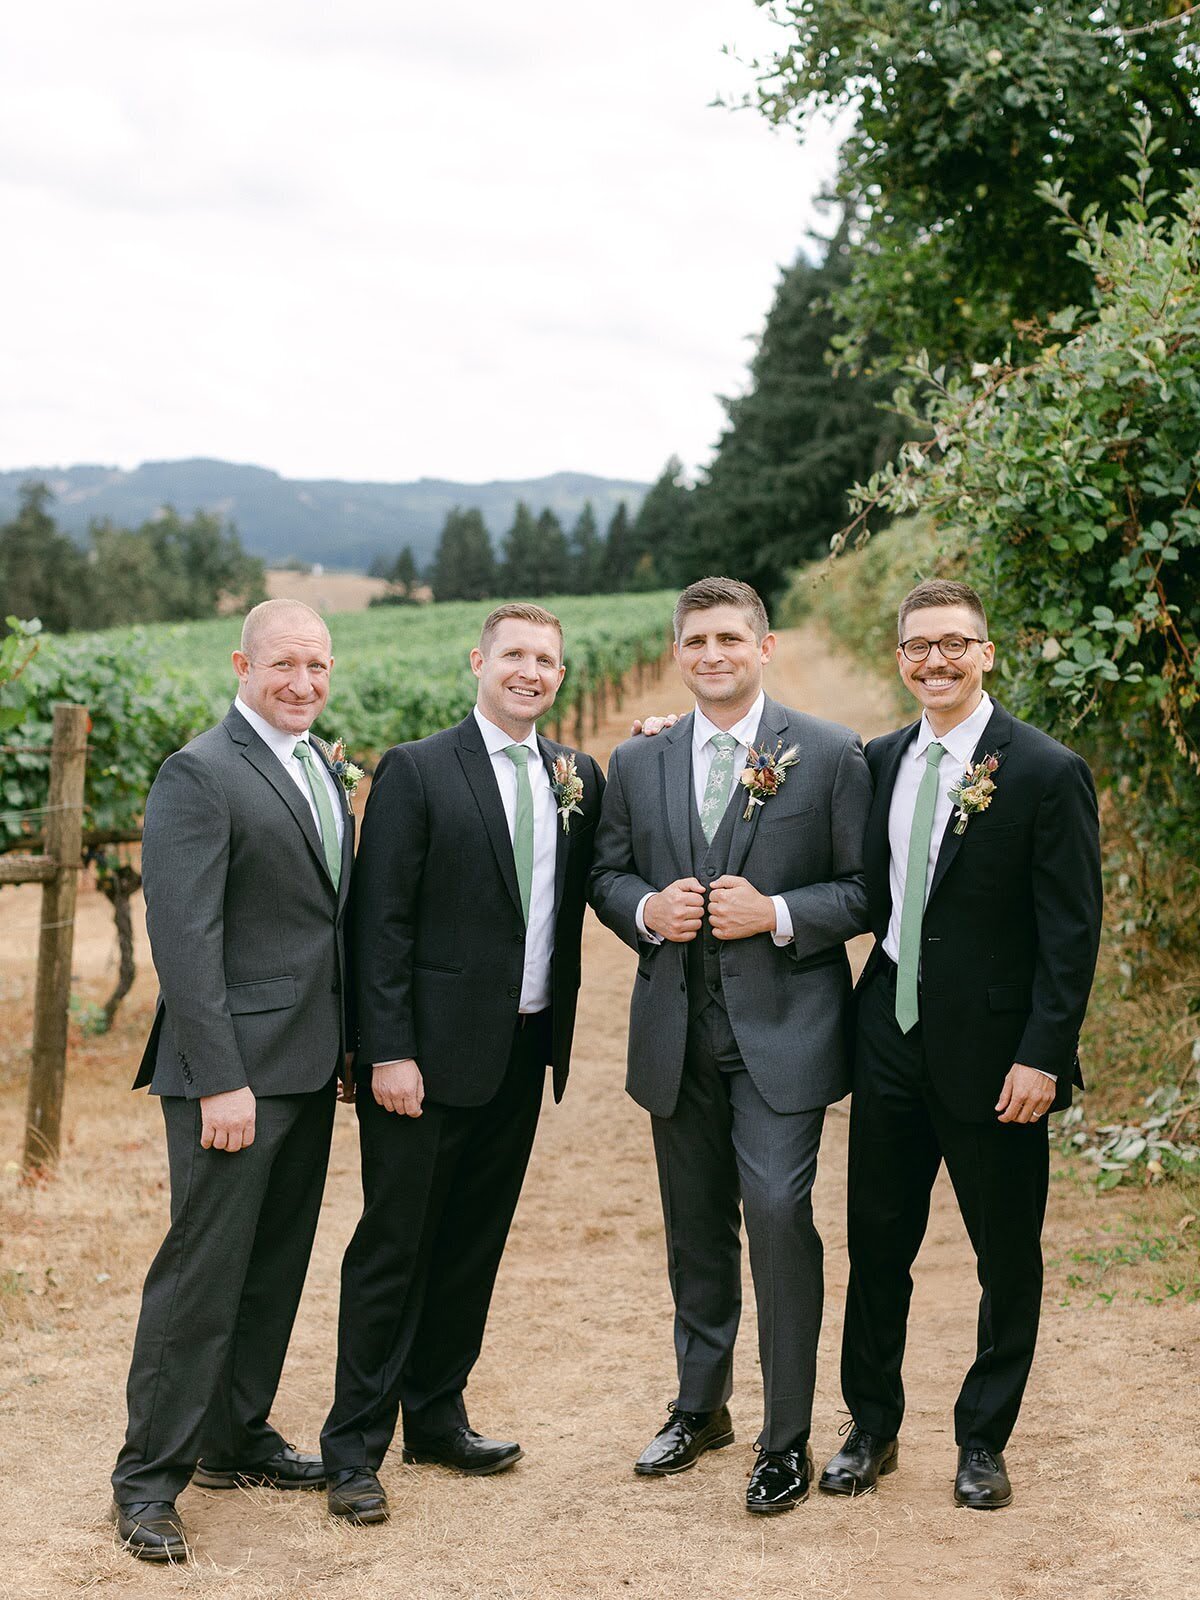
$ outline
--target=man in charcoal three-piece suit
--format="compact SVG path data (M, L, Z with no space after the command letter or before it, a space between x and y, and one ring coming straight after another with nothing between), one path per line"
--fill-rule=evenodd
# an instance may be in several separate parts
M775 646L762 602L748 584L713 577L689 586L675 606L675 655L697 708L659 736L625 742L612 757L593 871L592 900L599 917L639 953L631 1005L627 1088L651 1114L673 1296L679 1387L667 1422L636 1463L643 1476L679 1472L734 1438L727 1405L740 1307L740 1207L744 1209L758 1312L766 1417L745 1503L753 1513L786 1512L807 1497L813 1463L808 1443L822 1302L822 1245L813 1222L811 1194L825 1109L848 1091L849 968L843 942L867 927L862 847L871 782L858 738L848 730L780 706L762 694L762 671ZM758 806L738 781L751 747L782 758L795 747L781 786Z
M470 663L478 680L477 707L459 726L387 752L376 771L364 819L352 911L359 1036L355 1065L365 1210L344 1257L335 1398L321 1437L332 1513L356 1524L382 1522L389 1512L378 1472L402 1415L405 1461L438 1463L474 1476L505 1470L523 1454L517 1443L483 1438L469 1427L462 1393L481 1346L492 1290L534 1139L548 1064L559 1100L567 1079L580 975L580 943L587 877L604 781L595 762L537 735L536 722L551 708L564 674L561 626L553 615L534 605L509 604L490 614Z
M114 1518L127 1549L142 1560L184 1561L188 1549L174 1499L191 1479L216 1490L250 1483L289 1488L324 1486L320 1458L293 1451L268 1422L306 1272L322 1195L339 1071L345 1054L343 922L353 857L353 818L342 786L309 729L326 703L332 659L328 629L307 605L275 599L249 612L233 662L240 688L227 717L166 760L146 801L142 861L149 937L161 991L157 1012L135 1085L161 1097L170 1167L171 1226L146 1279L129 1378L127 1435L113 1474Z
M1047 1113L1068 1106L1100 936L1101 888L1097 808L1092 776L1079 756L991 701L982 685L995 657L980 597L964 583L932 581L913 589L900 606L897 658L902 679L924 710L919 722L872 741L866 750L875 785L866 849L867 885L875 944L856 993L857 1033L850 1135L848 1244L851 1270L843 1337L842 1387L853 1421L846 1443L825 1469L819 1487L830 1493L861 1495L896 1466L904 1397L901 1374L914 1261L927 1224L932 1184L944 1159L975 1252L981 1288L977 1353L955 1403L956 1501L971 1509L1000 1509L1013 1499L1003 1451L1015 1423L1034 1355L1042 1284L1041 1231L1048 1186ZM972 794L951 797L965 779Z

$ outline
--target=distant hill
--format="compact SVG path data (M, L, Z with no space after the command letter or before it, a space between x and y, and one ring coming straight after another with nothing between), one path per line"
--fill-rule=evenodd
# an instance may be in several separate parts
M206 508L234 522L247 549L273 565L292 557L333 567L363 570L377 554L395 555L404 544L411 545L419 564L432 556L446 512L453 507L479 508L497 543L511 523L516 502L524 498L537 512L550 507L568 527L590 498L602 530L621 500L635 513L648 485L566 472L532 480L469 484L433 479L394 484L288 479L269 469L205 459L144 463L131 471L91 465L0 471L0 521L13 513L20 484L33 477L47 482L55 494L55 519L69 532L83 535L90 520L98 517L124 526L141 524L168 503L185 515Z

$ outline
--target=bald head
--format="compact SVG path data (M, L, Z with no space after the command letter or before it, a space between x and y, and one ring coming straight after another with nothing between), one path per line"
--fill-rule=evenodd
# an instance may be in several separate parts
M318 613L302 601L284 598L267 599L253 607L245 617L242 628L240 646L241 653L253 660L263 638L280 628L291 630L299 629L309 634L315 626L323 633L326 643L330 643L329 630Z

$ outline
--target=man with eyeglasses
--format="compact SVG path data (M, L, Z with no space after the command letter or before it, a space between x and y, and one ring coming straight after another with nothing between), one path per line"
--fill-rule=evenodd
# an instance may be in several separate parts
M318 614L299 602L272 599L249 611L232 661L240 686L226 718L165 761L146 801L142 862L149 936L161 993L136 1083L158 1096L165 1123L171 1190L171 1225L146 1279L128 1383L128 1428L113 1475L113 1519L126 1550L142 1560L186 1561L189 1548L174 1500L191 1479L214 1491L256 1485L281 1489L324 1488L322 1458L294 1451L268 1422L304 1280L321 1203L339 1072L345 1060L343 924L353 857L353 819L346 795L311 727L326 703L333 660L329 632Z
M1013 1500L1003 1452L1015 1423L1034 1355L1042 1285L1041 1231L1048 1187L1047 1113L1068 1106L1078 1074L1077 1042L1088 999L1100 937L1101 889L1097 807L1091 773L1078 755L992 702L982 685L995 660L981 599L962 582L931 581L912 589L900 606L897 659L902 680L922 707L921 720L866 746L875 787L865 853L870 920L876 942L857 989L857 1031L850 1136L848 1245L851 1265L842 1346L842 1389L851 1417L846 1443L824 1469L820 1489L848 1496L865 1493L896 1466L904 1399L901 1374L914 1261L927 1225L932 1185L944 1159L976 1257L981 1290L977 1353L955 1403L956 1503L972 1509L999 1509Z

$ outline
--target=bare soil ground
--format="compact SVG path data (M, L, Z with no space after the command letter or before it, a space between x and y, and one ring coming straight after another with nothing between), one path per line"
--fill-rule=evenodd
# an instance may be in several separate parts
M269 597L300 600L325 615L366 609L372 599L384 593L388 586L384 580L355 573L321 572L305 573L283 569L269 569L266 574L266 586Z
M954 1508L951 1402L972 1348L977 1291L966 1237L944 1180L918 1267L906 1376L909 1398L900 1469L877 1494L853 1503L821 1496L765 1525L741 1507L760 1407L750 1286L733 1407L739 1442L674 1480L636 1480L630 1468L674 1391L669 1302L648 1122L621 1089L631 954L590 918L575 1065L565 1104L547 1108L495 1299L486 1347L468 1392L472 1418L483 1431L522 1439L527 1458L507 1475L472 1482L390 1458L382 1473L394 1508L390 1525L358 1531L330 1524L320 1495L188 1490L180 1500L197 1552L188 1569L146 1570L117 1549L106 1525L107 1476L123 1430L123 1387L143 1272L162 1235L167 1199L161 1125L154 1103L126 1092L148 1023L154 988L143 936L139 984L108 1039L73 1038L66 1113L68 1139L59 1177L41 1189L21 1189L13 1162L0 1175L0 1594L12 1597L210 1595L226 1600L400 1600L611 1600L617 1596L744 1600L754 1597L1125 1600L1148 1593L1200 1597L1199 1307L1163 1285L1146 1258L1144 1201L1121 1193L1100 1197L1061 1174L1052 1188L1043 1338L1019 1429L1007 1454L1018 1497L1010 1511L986 1515ZM331 1393L339 1257L358 1215L357 1148L352 1115L341 1114L315 1256L275 1414L287 1437L312 1448ZM0 1152L19 1153L31 1005L37 891L21 889L0 898ZM842 1420L836 1364L845 1278L843 1206L846 1106L828 1116L816 1202L827 1251L827 1307L813 1441L818 1461L833 1451ZM891 723L888 696L803 630L785 635L770 686L780 697L873 734ZM80 994L97 1001L110 985L115 954L107 904L91 892L82 898L76 964ZM602 758L627 727L629 701L592 743ZM645 697L655 710L682 700L667 677Z

